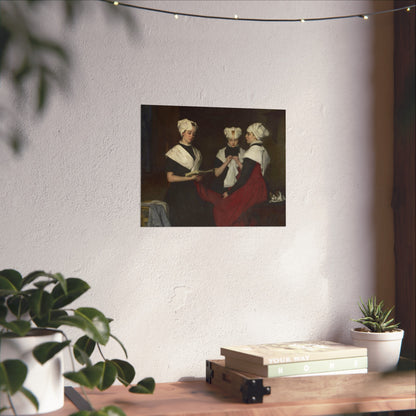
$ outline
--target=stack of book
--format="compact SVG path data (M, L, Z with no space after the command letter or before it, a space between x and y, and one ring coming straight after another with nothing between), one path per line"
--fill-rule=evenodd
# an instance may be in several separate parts
M367 349L365 348L328 341L310 342L297 342L269 344L246 345L221 348L221 353L225 358L225 367L235 370L252 374L263 377L277 377L344 374L367 373Z

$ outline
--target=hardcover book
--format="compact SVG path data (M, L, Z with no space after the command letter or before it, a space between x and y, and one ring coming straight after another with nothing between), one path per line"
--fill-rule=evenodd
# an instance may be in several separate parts
M265 365L291 363L320 360L328 360L340 358L368 356L366 348L343 344L330 341L322 341L312 342L301 341L299 342L277 343L249 345L226 347L221 347L221 354L227 358L233 358L260 365Z
M314 376L333 376L340 375L361 374L367 374L368 372L367 368L364 368L360 369L356 369L340 371L327 372L319 373L314 373L298 374L289 376L285 376L285 377L290 378Z
M225 362L225 366L232 369L249 373L264 377L278 377L295 376L312 374L316 375L318 374L342 372L347 373L355 373L351 370L363 370L367 371L367 355L362 356L324 360L318 360L298 362L292 362L281 364L262 365L249 362L231 357L226 357Z

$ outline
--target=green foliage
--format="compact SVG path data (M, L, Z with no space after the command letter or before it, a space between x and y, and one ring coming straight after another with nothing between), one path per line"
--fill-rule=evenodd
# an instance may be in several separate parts
M0 1L0 79L7 82L11 86L12 94L19 100L26 100L28 90L36 92L33 108L35 115L42 116L45 112L52 94L56 89L68 87L73 64L66 43L54 38L53 34L48 33L47 26L41 23L45 19L44 10L59 9L54 18L63 17L64 25L68 27L74 25L76 21L85 11L85 4L90 2L67 0L54 1L46 0L27 0L11 1ZM17 154L21 151L26 140L26 136L20 127L20 119L33 116L28 112L11 108L8 102L0 103L0 139L6 140L10 148ZM134 21L126 8L115 7L110 4L99 7L111 18L118 19L122 18L131 31L135 29Z
M106 390L118 379L124 386L129 387L135 376L134 367L125 360L117 359L107 360L103 354L101 346L105 346L112 337L120 346L127 359L127 352L122 342L111 333L110 324L111 320L98 310L91 307L67 308L71 303L78 299L91 288L81 278L66 278L60 273L49 273L42 271L35 271L24 277L16 270L6 269L0 272L0 342L7 337L22 337L37 329L51 329L61 332L66 340L62 342L46 342L35 347L32 353L38 362L44 364L66 347L81 366L79 370L64 373L64 377L80 385L93 389ZM0 391L6 392L10 399L19 390L38 408L37 398L23 386L27 373L27 366L21 360L6 360L0 363ZM155 386L154 378L145 378L129 388L131 393L153 393ZM86 412L85 416L104 415L124 415L121 409L111 406L102 409ZM70 341L62 330L66 327L77 328L83 334L74 342ZM94 364L90 361L96 346L102 359ZM78 416L85 415L81 411Z
M155 386L155 384L154 379L149 377L142 380L136 385L131 387L129 390L130 392L134 393L149 394L153 393Z
M112 364L116 367L117 371L117 377L118 379L123 385L128 386L133 380L135 376L135 370L133 366L126 361L121 360L117 359L113 359L112 361L111 359Z
M95 349L96 343L92 339L85 335L79 338L75 343L73 349L73 353L76 360L81 364L90 364L90 357Z
M47 342L40 344L34 348L33 353L34 356L39 363L44 364L52 358L57 354L64 348L70 344L69 340L62 342Z
M15 394L22 387L27 374L27 367L22 361L14 359L11 359L0 362L0 390L8 392L11 395Z
M80 411L70 415L71 416L126 416L124 412L119 407L115 406L107 406L99 410L88 411L86 410Z
M37 399L35 395L29 390L23 386L20 388L20 392L28 399L29 399L37 411L39 408L39 404Z
M362 313L362 317L358 319L353 319L353 321L360 323L366 327L372 332L385 332L394 330L399 327L399 323L394 323L394 318L388 318L395 307L391 307L388 311L383 308L385 302L381 301L378 304L375 296L374 296L370 298L365 303L360 299L359 307Z

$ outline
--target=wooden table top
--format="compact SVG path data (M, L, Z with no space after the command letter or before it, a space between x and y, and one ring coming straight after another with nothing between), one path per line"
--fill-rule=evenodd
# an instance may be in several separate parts
M340 394L340 397L325 397L325 391L321 392L312 399L301 394L295 399L289 395L287 400L283 397L279 398L278 402L268 402L256 404L244 404L237 397L233 397L217 386L211 385L202 380L167 383L157 383L154 394L150 395L132 394L123 386L114 386L102 392L96 391L89 391L88 396L91 403L97 409L110 405L116 405L123 409L127 416L253 416L325 415L343 413L373 412L398 410L415 409L415 371L400 374L388 382L397 388L387 398L385 394L377 396L377 392L373 390L368 396L362 394L352 395ZM49 413L50 416L66 416L78 410L67 398L64 407L56 412Z

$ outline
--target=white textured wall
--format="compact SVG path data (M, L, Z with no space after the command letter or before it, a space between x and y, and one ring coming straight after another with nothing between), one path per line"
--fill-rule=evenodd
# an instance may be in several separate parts
M112 324L115 334L124 341L139 376L154 376L157 382L204 376L205 358L218 358L222 345L324 338L349 342L350 317L357 317L357 301L378 291L392 304L394 284L393 222L390 201L392 191L393 15L380 15L367 21L360 19L304 23L258 23L215 21L173 17L131 10L140 30L133 36L122 24L107 19L102 9L111 5L88 1L84 14L72 29L63 30L50 1L45 22L55 22L56 33L65 38L73 53L74 65L70 92L55 94L44 117L25 124L31 138L21 157L15 158L4 143L0 142L0 268L16 267L25 273L39 268L85 278L93 288L81 304L97 307L116 320ZM140 104L286 109L287 123L286 148L287 172L287 226L258 228L140 228ZM264 18L291 18L342 15L392 8L392 1L228 1L136 1L142 5L193 13ZM107 348L109 359L121 354L116 344Z

